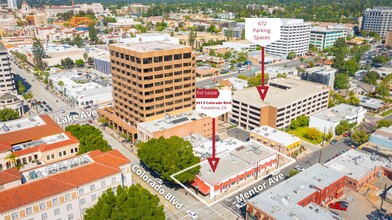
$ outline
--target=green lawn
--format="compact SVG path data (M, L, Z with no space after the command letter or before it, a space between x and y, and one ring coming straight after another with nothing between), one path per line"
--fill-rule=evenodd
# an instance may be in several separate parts
M288 131L288 133L292 134L298 137L303 140L304 140L313 144L320 144L321 142L322 141L315 140L311 140L304 137L304 136L307 132L309 128L307 127L301 127L297 128L298 129Z
M387 116L392 113L392 109L390 109L381 114L381 116Z

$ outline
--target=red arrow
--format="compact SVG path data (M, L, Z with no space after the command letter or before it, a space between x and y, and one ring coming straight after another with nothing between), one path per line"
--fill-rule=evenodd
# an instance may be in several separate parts
M262 72L261 79L261 86L258 86L256 87L259 94L262 100L264 101L264 100L269 88L269 86L265 86L265 81L264 64L264 49L265 49L262 45L261 50L261 74Z
M216 158L215 155L215 124L215 118L212 118L212 158L207 158L208 161L213 172L215 172L216 169L218 165L220 158Z
M197 87L196 92L196 98L218 98L220 94L218 89L198 89Z

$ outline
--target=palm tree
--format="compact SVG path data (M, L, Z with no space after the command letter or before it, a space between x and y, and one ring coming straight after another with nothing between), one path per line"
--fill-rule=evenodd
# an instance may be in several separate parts
M15 167L16 165L17 157L12 153L5 157L5 158L7 161L8 162L11 164L11 167Z
M64 93L63 90L64 82L60 80L58 83L59 86L61 86L61 93L63 94Z
M305 58L304 57L300 57L299 59L302 64L305 60Z

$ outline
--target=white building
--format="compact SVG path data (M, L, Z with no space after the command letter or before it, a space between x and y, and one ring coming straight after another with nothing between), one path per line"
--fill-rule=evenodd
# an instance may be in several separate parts
M281 19L281 36L280 40L272 43L266 47L267 54L281 56L282 58L286 58L289 52L295 52L296 55L299 56L305 55L309 48L310 37L310 33L311 23L305 23L303 19Z
M19 174L22 181L18 181L16 177L12 179L14 187L3 190L0 190L0 203L3 207L0 211L0 218L12 220L21 219L83 219L86 210L96 204L99 198L106 190L111 189L115 191L117 187L131 186L132 182L131 162L119 152L115 150L103 153L98 150L86 154L63 161L51 164L21 173L15 171L15 175Z
M241 52L251 50L255 50L257 45L257 44L254 43L247 40L243 40L239 41L235 41L223 42L223 46L226 47L228 47L238 52Z
M123 38L119 40L119 43L127 43L146 42L166 42L172 44L179 45L179 38L175 37L171 37L171 36L167 34L153 33L145 33L141 34L137 34L136 37L132 38Z
M7 0L8 6L8 8L13 10L17 9L17 0Z
M228 19L232 20L236 18L236 14L232 12L227 12L229 13L221 13L217 14L217 17L221 19Z
M322 67L315 67L307 69L304 71L306 72L301 75L301 79L326 85L332 88L334 87L335 75L337 72L337 70L328 66L324 66Z
M338 124L342 121L346 121L351 124L360 124L365 117L366 110L362 107L358 107L346 104L341 104L325 110L314 114L310 115L309 120L309 127L313 127L322 132L327 132L331 131L331 132L335 133L335 129Z
M134 26L135 25L141 24L141 22L136 21L132 18L116 18L116 21L118 22L112 23L108 23L108 27L111 28L130 28Z
M7 108L13 109L19 113L19 115L24 115L23 100L18 97L14 79L14 75L12 72L9 60L7 49L0 43L0 110Z
M362 27L361 29L370 32L377 32L380 36L385 37L388 30L392 29L392 8L388 7L375 7L372 9L366 9L363 16Z
M51 74L49 80L52 84L55 89L61 92L75 102L78 106L95 105L103 104L108 103L113 101L112 90L111 81L98 79L100 81L83 83L78 82L86 80L80 76L75 72L63 72L55 74ZM59 83L61 81L65 84L60 87Z
M298 72L297 68L293 67L289 68L288 67L274 66L270 66L265 68L265 73L269 73L268 74L271 79L273 78L277 78L278 74L282 75L286 74L287 77L296 77L298 76Z
M77 12L82 11L87 12L89 10L93 11L95 13L102 13L104 12L104 8L102 4L98 3L93 3L91 4L76 4L74 7L74 11Z

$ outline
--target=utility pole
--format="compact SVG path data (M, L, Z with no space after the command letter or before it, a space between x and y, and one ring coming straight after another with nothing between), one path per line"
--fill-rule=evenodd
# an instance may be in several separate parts
M382 212L383 203L385 199L387 190L386 191L387 187L387 183L386 185L385 183L384 190L381 195L381 200L382 198L381 202L380 209Z
M319 160L318 163L322 162L321 161L322 150L324 145L325 137L326 127L324 128L323 139L321 147L319 156Z

